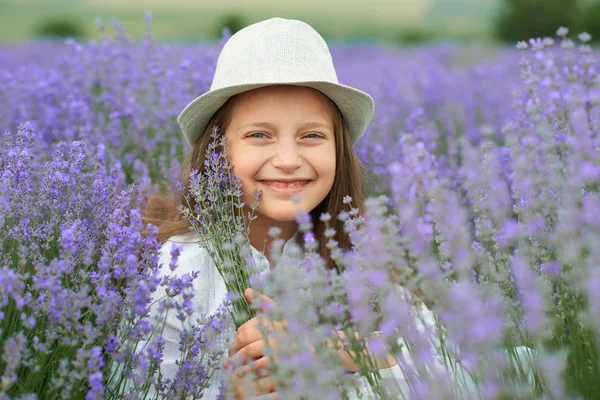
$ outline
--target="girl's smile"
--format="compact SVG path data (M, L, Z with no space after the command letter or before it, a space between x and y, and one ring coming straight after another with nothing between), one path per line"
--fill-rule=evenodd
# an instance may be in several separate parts
M258 181L271 190L281 193L290 194L295 194L303 190L312 180L308 179L300 179L286 180L280 179L282 180L260 180Z

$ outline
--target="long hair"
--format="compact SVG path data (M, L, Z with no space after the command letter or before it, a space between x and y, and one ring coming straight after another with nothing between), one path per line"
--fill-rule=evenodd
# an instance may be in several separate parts
M335 268L335 264L331 258L326 245L329 239L324 235L325 225L320 219L321 214L327 212L332 216L329 226L335 229L336 234L333 238L338 244L341 249L350 249L351 245L350 239L343 229L344 223L337 218L340 212L344 209L343 198L351 195L353 206L362 214L364 207L364 190L363 186L364 168L353 148L346 123L341 112L334 102L325 97L333 112L333 121L336 151L336 168L334 181L331 190L322 202L310 212L312 220L315 237L319 245L318 251L321 257L326 261L328 268ZM190 232L190 223L179 215L178 206L185 203L185 195L189 193L189 175L192 170L203 172L206 151L212 139L210 133L215 125L219 127L221 132L225 132L231 120L231 113L236 96L233 96L214 114L203 132L192 146L192 150L184 159L181 179L185 191L177 196L156 194L150 196L142 212L144 226L150 223L158 227L158 242L164 242L172 236L184 234ZM191 210L196 206L193 196L189 196Z

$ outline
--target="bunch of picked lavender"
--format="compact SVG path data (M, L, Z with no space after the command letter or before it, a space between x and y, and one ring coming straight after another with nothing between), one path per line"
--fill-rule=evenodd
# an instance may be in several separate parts
M261 191L254 192L255 202L249 206L251 210L245 215L246 205L242 200L242 181L232 174L232 164L227 161L228 154L226 150L227 138L219 133L219 127L215 126L211 133L212 140L206 151L206 158L203 171L191 170L189 187L184 194L187 206L181 205L179 209L180 214L191 223L191 229L201 237L200 245L207 249L226 285L227 290L230 294L233 311L229 310L238 329L245 322L255 316L255 312L244 296L244 290L249 287L249 276L256 271L248 238L250 222L255 219L254 212L259 205Z

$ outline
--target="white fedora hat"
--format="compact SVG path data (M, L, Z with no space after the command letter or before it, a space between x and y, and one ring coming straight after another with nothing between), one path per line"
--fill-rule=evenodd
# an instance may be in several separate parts
M319 90L337 104L346 122L352 142L356 142L364 132L374 113L374 102L371 96L359 90L339 83L328 46L320 34L309 25L301 21L281 18L272 18L248 26L231 36L222 49L218 59L210 90L191 101L178 116L177 120L188 143L192 145L204 131L208 122L215 112L233 95L265 86L285 84L310 87Z

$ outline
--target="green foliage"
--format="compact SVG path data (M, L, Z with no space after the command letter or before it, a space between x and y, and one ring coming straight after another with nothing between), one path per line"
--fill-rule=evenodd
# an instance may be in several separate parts
M500 40L513 43L531 38L550 36L554 36L557 28L561 26L568 27L575 27L577 21L579 0L504 0L504 6L494 21L494 35Z
M238 13L228 13L221 18L217 25L216 37L221 38L222 34L224 28L228 28L232 35L243 28L247 25L245 22L243 17Z
M596 41L600 41L600 0L597 0L583 4L580 11L580 15L577 26L581 32L586 32L592 35L592 40Z
M34 35L38 37L65 38L82 38L86 36L86 32L82 25L72 18L65 16L61 16L59 17L52 17L44 20L34 28Z
M406 28L401 30L397 36L398 42L402 44L417 44L431 41L431 40L435 39L435 33L425 28L413 27L415 28Z

